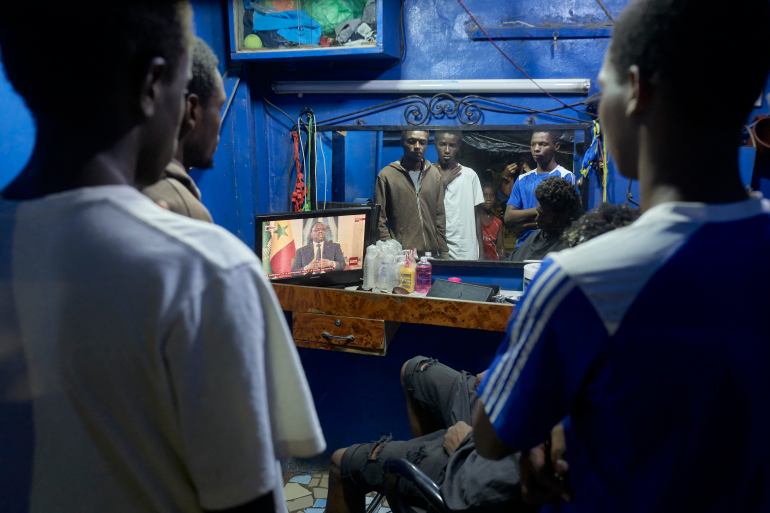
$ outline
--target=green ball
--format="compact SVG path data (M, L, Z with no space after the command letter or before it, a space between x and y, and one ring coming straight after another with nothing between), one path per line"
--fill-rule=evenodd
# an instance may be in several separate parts
M258 49L264 47L261 39L258 35L254 34L249 34L244 38L243 44L246 49Z

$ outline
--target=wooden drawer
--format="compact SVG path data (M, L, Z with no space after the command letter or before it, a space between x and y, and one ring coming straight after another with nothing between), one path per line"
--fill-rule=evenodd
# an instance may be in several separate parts
M384 355L387 349L388 335L395 329L383 320L294 312L292 323L293 338L298 346L322 349Z

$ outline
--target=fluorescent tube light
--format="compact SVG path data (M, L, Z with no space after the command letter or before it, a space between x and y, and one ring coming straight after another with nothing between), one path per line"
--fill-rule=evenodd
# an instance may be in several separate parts
M543 90L553 94L587 94L591 85L590 79L579 78L577 79L535 79L536 84L527 79L481 79L459 80L382 80L360 81L277 81L272 84L273 91L278 94L365 94L388 93L428 94L449 93L483 94L502 93L516 93L539 94Z

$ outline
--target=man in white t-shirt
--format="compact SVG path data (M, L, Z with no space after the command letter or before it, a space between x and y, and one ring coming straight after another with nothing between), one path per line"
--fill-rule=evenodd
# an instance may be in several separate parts
M537 165L535 169L520 175L515 181L505 210L504 219L507 228L514 233L518 233L518 244L524 241L537 226L536 222L537 210L537 202L534 191L541 182L550 177L556 176L575 184L575 177L573 173L560 165L556 162L555 156L560 146L558 134L551 131L536 131L532 133L530 145L532 155Z
M480 234L479 209L484 202L483 192L477 173L472 169L461 165L457 160L457 156L462 138L459 133L448 131L437 131L434 135L434 142L438 155L438 162L436 166L440 172L442 185L444 189L444 204L446 215L446 235L449 257L456 260L479 260Z
M0 49L9 80L25 100L36 120L37 140L30 162L0 196L0 445L0 505L3 512L254 512L285 510L278 456L312 456L325 448L311 396L279 304L252 251L224 229L165 211L136 189L156 181L173 155L189 76L192 15L188 2L143 1L101 4L98 23L92 23L89 8L66 4L6 3L0 16ZM36 57L48 51L48 42L38 36L67 26L67 48L77 59L52 59L42 67ZM49 76L62 77L53 88Z

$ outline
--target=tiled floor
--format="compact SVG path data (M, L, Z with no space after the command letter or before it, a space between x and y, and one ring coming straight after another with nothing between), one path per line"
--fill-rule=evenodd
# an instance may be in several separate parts
M290 513L324 513L326 506L328 487L328 470L325 462L291 460L284 465L285 470L284 481L284 493L287 504L287 508ZM390 513L390 509L385 501L374 513ZM376 494L372 493L366 497L367 508Z

